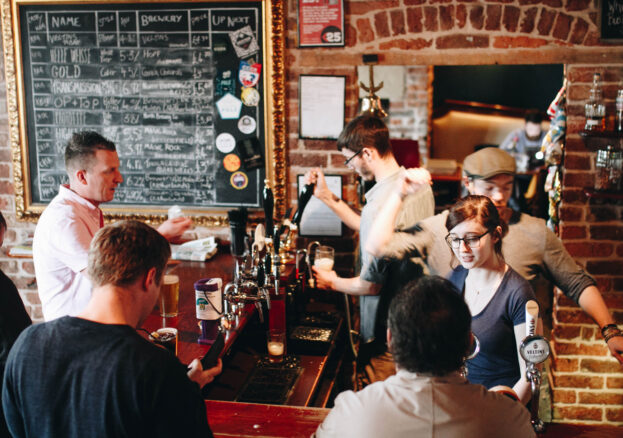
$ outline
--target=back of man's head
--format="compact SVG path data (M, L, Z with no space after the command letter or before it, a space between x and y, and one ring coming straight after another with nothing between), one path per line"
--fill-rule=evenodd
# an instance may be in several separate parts
M339 136L337 142L337 148L341 151L344 147L356 153L365 147L377 149L380 158L392 153L388 129L384 122L378 117L367 115L360 115L349 122L342 131Z
M524 116L525 121L537 124L541 124L543 120L543 116L541 112L539 110L535 109L529 109L531 110L527 110Z
M515 159L510 154L503 150L496 147L486 147L475 152L465 157L463 164L463 171L470 179L488 179L501 174L515 175L516 171Z
M66 146L65 151L65 164L68 174L75 170L84 169L88 169L95 155L97 150L101 150L116 151L115 144L98 133L93 131L81 131L73 134Z
M147 273L152 268L156 268L156 279L160 280L168 259L171 253L169 244L163 236L152 228L140 222L134 221L122 221L106 226L97 232L91 243L88 256L88 274L94 286L112 285L122 287L130 285Z
M426 276L407 285L391 302L388 323L391 334L391 351L395 361L400 368L412 372L433 374L439 376L458 370L461 366L471 341L471 316L467 306L453 285L447 280L437 276Z

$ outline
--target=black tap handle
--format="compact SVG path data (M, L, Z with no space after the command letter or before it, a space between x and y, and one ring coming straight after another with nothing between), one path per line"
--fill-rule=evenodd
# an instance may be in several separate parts
M280 244L281 227L277 225L277 226L274 227L273 244L274 248L274 252L275 256L279 256Z
M266 237L271 237L271 232L273 231L274 221L273 223L274 205L274 199L272 191L268 183L268 180L265 180L265 185L263 191L263 205L265 216L265 223Z
M257 275L257 285L262 288L265 284L265 279L266 281L265 274L264 263L260 260L258 264Z
M312 195L313 195L315 184L306 184L303 189L299 197L297 209L293 217L292 222L298 226L302 217L304 210Z
M272 270L272 257L269 251L266 252L266 253L264 265L265 273L270 273Z

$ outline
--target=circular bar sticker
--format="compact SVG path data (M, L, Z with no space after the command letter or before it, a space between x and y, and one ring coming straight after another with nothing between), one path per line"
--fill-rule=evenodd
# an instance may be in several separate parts
M232 152L236 145L236 141L232 134L226 133L222 133L217 136L215 141L217 149L221 152L226 154Z
M229 154L224 157L223 162L224 167L227 171L232 172L236 171L240 168L241 162L240 158L237 155L233 154Z
M249 134L255 131L256 127L256 120L251 117L247 115L240 117L238 124L238 127L241 132L245 134Z
M232 186L236 189L241 190L246 188L248 184L248 178L246 174L240 171L233 173L230 178L230 182Z

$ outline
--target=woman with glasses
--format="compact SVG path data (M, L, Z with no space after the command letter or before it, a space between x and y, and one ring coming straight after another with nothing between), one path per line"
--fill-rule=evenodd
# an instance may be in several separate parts
M502 239L508 229L506 223L502 221L495 206L488 197L471 195L460 200L450 209L446 222L449 233L445 239L453 254L453 263L459 262L448 278L462 294L472 314L472 330L480 341L480 353L467 362L468 380L473 383L478 383L490 388L500 385L511 387L525 404L530 398L530 385L525 378L525 364L519 355L519 346L525 335L525 303L536 298L529 283L505 263L502 253Z

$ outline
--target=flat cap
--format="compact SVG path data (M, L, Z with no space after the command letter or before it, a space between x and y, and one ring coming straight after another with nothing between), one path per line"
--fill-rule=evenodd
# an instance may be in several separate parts
M463 164L463 171L470 177L481 179L487 179L495 176L499 174L509 174L514 175L516 171L515 159L508 153L496 147L487 147L465 157Z

